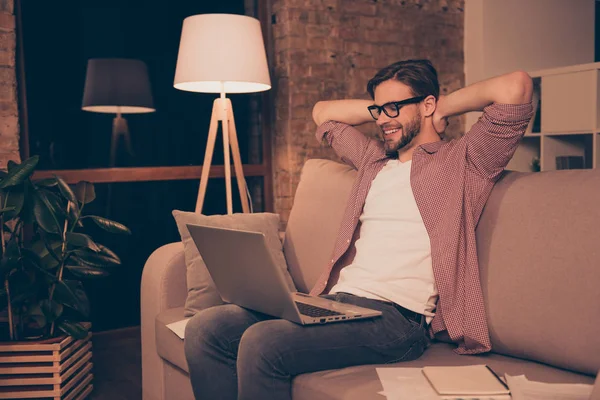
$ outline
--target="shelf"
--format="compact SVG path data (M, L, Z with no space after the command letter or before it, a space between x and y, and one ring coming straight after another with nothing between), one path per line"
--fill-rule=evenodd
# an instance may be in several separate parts
M544 171L556 170L556 157L563 156L578 156L584 158L584 168L593 168L593 135L587 134L582 134L574 135L550 136L542 136L542 145L541 170Z
M522 140L511 160L506 168L510 170L522 172L533 172L532 163L534 159L540 159L540 154L541 144L539 135L537 136L525 136Z
M534 116L527 127L527 131L507 168L522 171L530 171L532 160L539 157L541 171L557 170L557 157L583 157L583 168L600 168L600 63L592 63L532 72L528 73L533 79L533 95L532 102L535 108ZM564 165L565 160L559 160L559 164ZM578 163L578 159L568 161Z
M577 72L587 71L600 69L600 62L592 63L575 65L571 66L548 69L529 72L529 74L532 78L559 74L563 74Z

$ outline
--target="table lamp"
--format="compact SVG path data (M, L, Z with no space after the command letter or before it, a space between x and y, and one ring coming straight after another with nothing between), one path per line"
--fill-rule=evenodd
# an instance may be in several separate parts
M271 84L260 23L257 19L248 16L227 14L201 14L184 18L174 81L174 87L180 90L207 93L219 93L220 97L214 100L208 133L208 137L195 212L201 213L205 196L207 183L219 121L222 123L227 209L227 214L232 214L232 204L230 158L230 145L233 159L243 212L249 212L249 208L232 106L230 99L226 97L226 93L250 93L270 90Z
M126 120L122 116L122 114L133 114L155 112L146 65L143 61L134 59L108 58L98 58L88 60L82 107L84 111L117 114L113 121L109 167L115 167L117 143L122 135L128 152L132 156L131 142Z

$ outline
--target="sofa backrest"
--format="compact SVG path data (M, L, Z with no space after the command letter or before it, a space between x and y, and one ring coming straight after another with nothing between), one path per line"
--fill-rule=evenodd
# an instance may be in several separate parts
M589 374L595 374L600 368L600 234L600 170L529 173L507 172L493 189L476 231L482 286L494 352L530 359ZM309 291L329 260L356 172L347 166L329 160L308 160L304 166L286 231L284 251L290 272L299 290Z
M493 348L496 352L534 360L592 375L600 370L600 170L573 170L536 173L507 172L495 186L488 200L476 231L480 274Z
M307 161L302 169L301 178L294 197L293 205L286 228L284 243L284 252L289 271L299 291L308 292L313 286L329 260L334 247L334 243L342 220L348 198L357 172L349 166L328 160L313 159Z

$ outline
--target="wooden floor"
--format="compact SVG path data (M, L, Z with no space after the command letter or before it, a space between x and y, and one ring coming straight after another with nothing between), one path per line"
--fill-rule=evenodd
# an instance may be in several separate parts
M94 400L138 400L142 398L141 379L141 344L139 327L133 327L103 332L93 333L92 339L93 343L92 351L93 357L94 389L89 399Z

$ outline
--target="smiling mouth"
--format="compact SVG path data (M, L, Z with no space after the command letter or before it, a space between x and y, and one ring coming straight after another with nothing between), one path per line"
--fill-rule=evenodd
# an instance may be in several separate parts
M383 130L383 133L384 137L390 136L391 135L401 130L400 128L393 128L391 129L387 129Z

